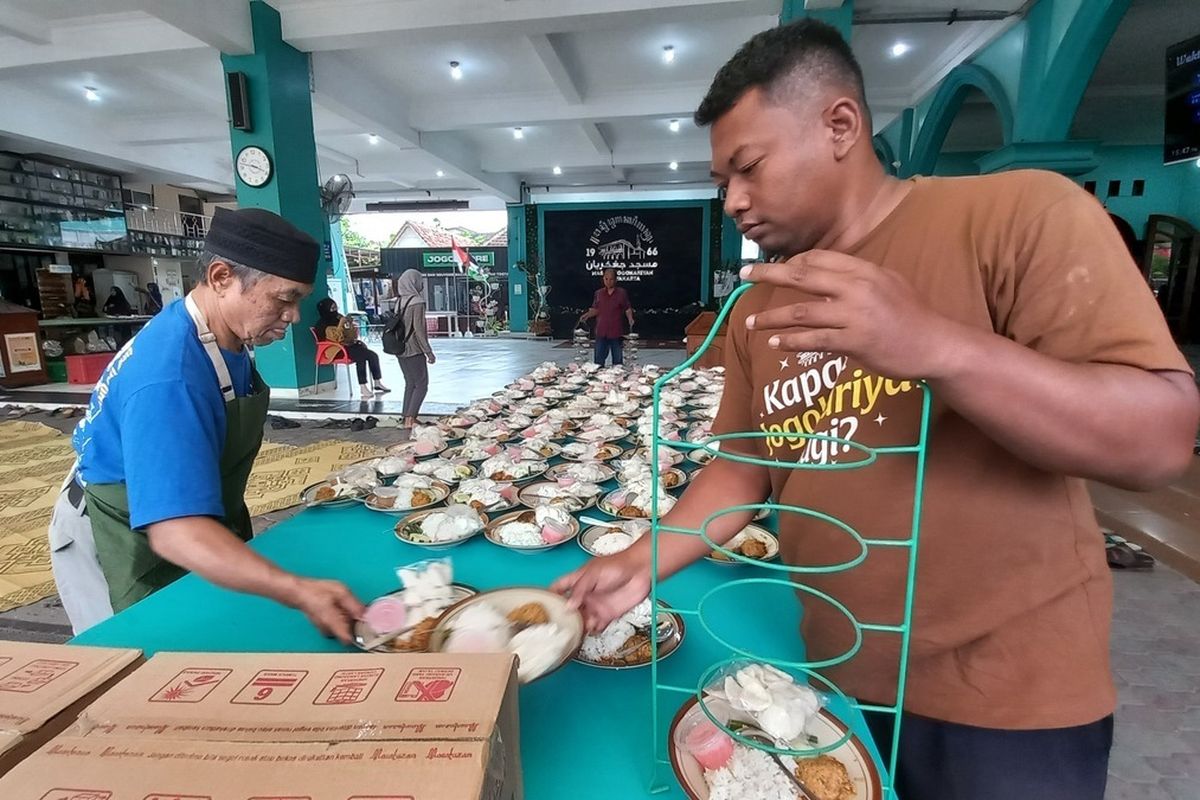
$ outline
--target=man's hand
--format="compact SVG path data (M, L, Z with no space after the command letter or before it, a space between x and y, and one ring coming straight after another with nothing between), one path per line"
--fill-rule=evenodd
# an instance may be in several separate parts
M778 264L755 264L742 268L741 277L754 282L795 289L814 296L811 300L767 310L748 317L746 323L751 330L773 332L768 345L784 352L834 352L855 358L875 373L894 378L935 379L944 373L953 361L961 331L958 324L930 310L901 275L864 260L831 251L812 250Z
M427 361L429 365L435 364L437 360L435 354L429 353L427 356Z
M299 578L295 588L292 605L305 614L313 625L325 636L335 638L346 644L352 643L353 622L361 617L365 610L363 604L339 581Z
M568 597L570 607L581 609L589 633L604 631L607 625L648 596L650 589L650 567L635 551L627 550L615 555L590 559L583 567L558 579L550 588Z

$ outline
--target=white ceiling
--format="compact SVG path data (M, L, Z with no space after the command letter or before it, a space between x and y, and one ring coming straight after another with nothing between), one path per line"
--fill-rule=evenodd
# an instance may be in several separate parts
M281 13L285 40L312 54L314 122L322 177L339 171L352 175L361 203L384 199L462 198L482 205L519 197L521 183L563 190L708 186L708 135L690 121L715 72L749 36L776 24L782 0L270 0ZM215 192L231 190L233 181L220 52L246 52L250 45L246 0L0 0L0 145L66 156L119 169L137 181L167 181ZM877 129L929 91L949 70L1005 31L1016 17L1005 20L854 25L853 46L863 66ZM1020 10L1024 0L857 0L856 15ZM103 98L98 104L83 100L83 86L95 86ZM898 40L913 47L902 59L887 53ZM449 76L449 61L460 61L465 76L458 82ZM675 47L675 63L663 64L662 49ZM1164 0L1195 11L1195 0ZM668 129L671 118L682 122L678 134ZM511 133L517 125L526 133L520 142Z

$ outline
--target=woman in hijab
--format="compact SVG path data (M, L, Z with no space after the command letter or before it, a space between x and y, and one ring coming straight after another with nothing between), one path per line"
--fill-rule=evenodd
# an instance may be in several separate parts
M373 399L375 392L384 393L392 391L382 384L380 363L378 355L359 339L357 327L352 320L339 314L336 302L331 298L325 298L318 303L317 308L319 319L317 325L313 328L318 340L340 343L355 364L362 399ZM367 369L368 365L374 385L374 390L367 378Z
M132 316L134 312L129 302L120 288L113 286L103 308L103 313L108 316Z
M164 308L163 298L158 284L150 281L147 285L147 292L148 296L147 305L147 313L151 315L155 315Z
M405 379L405 389L403 403L404 426L410 428L416 426L418 413L428 391L428 366L437 362L427 337L426 318L426 302L424 296L424 275L416 269L409 269L400 276L397 285L396 315L393 324L398 326L403 344L403 348L397 357Z

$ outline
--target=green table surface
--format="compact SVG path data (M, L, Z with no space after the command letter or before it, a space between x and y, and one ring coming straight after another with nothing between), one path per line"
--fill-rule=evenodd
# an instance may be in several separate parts
M649 797L655 767L651 736L651 669L607 670L571 663L554 673L520 689L521 745L528 799ZM283 568L303 575L339 579L365 601L400 588L395 568L430 557L450 557L456 579L482 590L516 585L545 586L590 558L573 540L541 553L521 554L490 543L481 535L453 549L432 552L400 541L392 533L396 518L359 506L307 510L252 540L251 547ZM148 656L159 651L270 652L359 652L319 635L302 614L256 596L234 593L191 574L73 639L76 644L141 648ZM708 626L729 644L763 656L800 661L804 652L798 634L800 612L795 593L785 586L735 583L712 595L703 605ZM693 687L712 664L735 656L690 615L685 617L685 638L678 650L660 663L659 683ZM676 608L695 608L705 594L720 584L742 578L778 577L777 573L743 565L720 565L703 561L690 566L662 584L659 597ZM660 741L666 741L669 723L688 696L674 691L660 691ZM829 708L852 727L880 762L860 714L834 698ZM660 765L656 780L670 789L654 797L684 798L668 767ZM584 516L609 518L593 507Z

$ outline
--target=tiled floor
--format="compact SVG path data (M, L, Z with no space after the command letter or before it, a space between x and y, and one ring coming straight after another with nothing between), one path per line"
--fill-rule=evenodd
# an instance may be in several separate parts
M555 347L560 342L548 340L445 338L432 341L438 362L430 366L430 388L421 412L429 414L447 413L474 399L487 396L545 361L568 363L576 359L577 350ZM396 358L381 354L382 381L393 391L373 401L361 402L353 367L337 367L338 390L300 399L273 398L271 407L273 412L286 414L373 415L402 413L404 379ZM0 395L0 402L36 404L78 404L87 402L87 396L75 387L53 386L11 391ZM637 363L673 367L683 360L684 350L648 349L638 352Z

